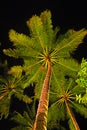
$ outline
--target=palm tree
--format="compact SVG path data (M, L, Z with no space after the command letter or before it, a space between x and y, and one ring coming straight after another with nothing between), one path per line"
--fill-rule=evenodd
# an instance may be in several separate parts
M83 94L85 93L85 89L81 87L79 87L76 83L74 79L70 78L65 80L65 79L60 80L60 81L55 79L55 86L51 87L50 94L50 103L48 118L48 122L49 120L48 124L51 124L51 128L52 126L53 128L55 123L55 125L57 129L57 125L59 121L60 123L62 119L64 121L66 118L68 121L68 125L69 123L70 130L80 130L79 126L76 120L74 112L76 111L78 114L78 112L86 118L87 118L87 107L82 104L80 104L77 102L76 101L76 94ZM55 122L54 125L53 122Z
M87 32L85 29L82 29L78 31L71 29L66 32L66 34L60 35L59 35L57 39L57 36L59 32L59 28L57 28L53 29L51 18L51 12L47 10L40 14L40 16L35 15L30 19L27 21L27 25L29 29L29 36L21 33L19 33L12 29L9 32L9 38L10 40L13 44L14 48L12 49L4 49L4 53L10 56L17 58L23 58L24 62L24 65L22 66L23 70L29 77L25 85L24 84L25 89L31 82L35 82L36 83L35 92L35 98L38 99L39 99L39 103L36 116L33 130L46 130L47 124L47 115L48 111L50 82L52 73L52 72L56 67L56 71L55 76L57 76L57 72L60 76L60 71L63 71L63 74L67 74L72 76L76 76L75 75L78 70L79 66L77 62L72 58L71 57L70 53L74 51L82 41Z
M24 90L23 86L26 81L26 79L27 77L22 75L21 66L16 66L12 67L9 71L8 69L7 72L5 71L6 76L5 77L1 75L0 76L0 116L2 120L2 117L7 118L9 114L10 110L10 107L12 99L13 96L19 99L20 100L21 100L26 103L31 103L32 101L32 99L28 96L25 94L24 95Z

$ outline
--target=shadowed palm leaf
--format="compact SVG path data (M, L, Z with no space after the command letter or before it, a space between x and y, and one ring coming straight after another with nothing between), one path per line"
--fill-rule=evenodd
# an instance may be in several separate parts
M33 124L34 124L35 112L36 114L35 109L35 104L33 103L32 107L29 107L27 104L27 111L23 111L25 112L23 114L19 114L21 113L15 112L13 113L13 117L10 119L18 124L18 125L10 130L21 130L19 129L24 130L32 130Z
M21 130L19 129L26 130L32 130L33 124L34 124L34 120L36 112L35 107L36 101L33 101L35 102L31 105L30 103L29 106L27 104L27 110L23 112L25 113L21 114L20 113L15 111L12 116L11 119L11 120L16 123L18 124L14 127L10 129L13 130ZM52 125L54 123L54 126L56 125L57 126L58 130L61 129L61 130L65 130L65 128L59 124L60 125L56 124L56 122L53 122ZM47 128L48 130L52 130L51 124L48 124ZM55 128L56 128L56 127L53 127Z
M0 76L0 113L1 119L4 115L6 119L7 117L8 116L11 103L11 100L13 95L19 99L20 100L21 100L26 103L31 103L32 101L32 99L28 97L28 96L24 94L24 90L23 85L26 81L26 77L22 75L21 71L20 66L14 66L14 68L13 66L9 72L8 70L9 75L8 73L7 78L5 77Z

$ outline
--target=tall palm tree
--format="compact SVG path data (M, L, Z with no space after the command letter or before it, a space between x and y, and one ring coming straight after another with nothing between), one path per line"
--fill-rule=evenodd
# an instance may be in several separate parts
M85 29L82 29L78 31L71 29L66 32L66 34L61 35L57 36L58 33L59 35L59 28L57 28L53 29L53 27L51 17L51 12L47 10L40 14L40 16L35 15L27 21L27 25L29 29L29 36L21 33L19 33L12 29L9 32L9 38L12 43L13 43L14 49L9 48L11 49L4 50L4 53L10 56L17 58L23 58L24 62L24 64L22 67L26 74L27 75L29 75L29 78L26 83L24 87L26 88L31 82L35 82L36 83L35 92L35 96L38 100L39 98L39 103L36 116L33 130L46 130L47 124L47 115L48 111L50 82L53 68L57 70L55 74L55 76L57 76L57 72L60 76L60 71L63 71L63 74L68 74L72 76L76 76L75 75L78 70L79 66L77 62L72 58L71 57L70 53L75 50L82 41L87 32Z
M80 128L76 120L74 112L76 111L78 113L82 115L86 118L87 118L87 107L82 104L80 104L77 102L76 101L76 94L84 94L85 92L85 88L80 87L76 84L74 79L70 78L68 80L67 78L65 82L65 79L60 80L58 83L56 79L55 78L55 82L53 87L51 87L50 94L50 104L51 104L49 108L48 121L49 121L48 124L51 124L51 128L52 126L53 128L55 123L55 125L57 129L57 124L62 120L63 122L66 118L68 121L68 122L70 130L80 130ZM54 121L54 124L53 123Z

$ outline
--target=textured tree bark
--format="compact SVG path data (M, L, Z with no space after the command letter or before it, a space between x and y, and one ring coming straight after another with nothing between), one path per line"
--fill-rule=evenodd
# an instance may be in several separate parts
M35 121L34 126L32 130L47 130L47 119L48 111L49 97L49 86L51 75L51 63L48 59L48 68L45 79L44 80L44 81L41 94L38 107Z
M67 101L66 99L65 102L65 103L70 117L76 130L80 130L79 126L71 110Z

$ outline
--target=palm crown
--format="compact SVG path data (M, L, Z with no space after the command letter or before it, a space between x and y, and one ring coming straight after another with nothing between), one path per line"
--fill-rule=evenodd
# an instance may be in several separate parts
M26 103L31 103L32 101L32 99L30 97L25 94L24 95L24 91L23 84L25 84L26 80L27 77L22 75L21 71L20 67L21 69L21 66L16 66L12 67L10 71L7 72L5 71L6 76L5 77L0 75L0 116L2 120L2 116L3 117L7 118L10 112L10 108L12 100L13 95L14 96L20 100L21 100Z
M74 123L80 122L76 121L78 122L75 121L76 119L73 120L76 122L71 121L73 117L75 118L73 113L75 112L79 113L86 118L87 118L87 111L86 113L87 109L86 106L83 105L78 103L76 100L76 94L82 94L82 96L85 92L85 88L83 88L77 85L74 80L73 78L66 79L64 78L63 80L63 77L59 84L58 82L57 84L56 80L54 84L52 88L51 86L50 95L50 103L48 115L48 129L50 126L50 129L55 127L57 130L58 126L58 122L65 121L63 120L67 119L69 126L70 130L76 130L80 129L76 124L76 128Z
M25 87L29 85L30 82L35 81L39 83L40 84L41 80L43 83L43 79L42 81L41 77L44 78L44 72L46 71L47 65L47 59L49 58L52 64L53 71L57 71L55 74L55 76L58 71L58 73L63 70L64 73L70 75L74 75L78 70L79 65L78 64L75 60L71 58L70 53L72 53L82 41L82 40L86 34L87 33L85 29L81 29L80 31L76 31L72 29L69 30L65 33L67 34L59 35L58 39L56 34L59 30L59 28L55 28L53 31L53 28L51 18L51 12L49 11L45 11L41 13L40 17L35 15L28 21L27 22L28 28L29 26L30 36L26 36L26 35L21 33L21 34L12 29L10 30L9 35L10 41L12 41L14 46L14 49L10 49L12 48L5 50L4 48L4 53L10 56L17 58L21 57L24 61L24 65L23 68L26 73L30 74L29 80L28 81L25 86ZM40 87L42 85L38 85L40 89ZM69 72L73 71L72 72L72 73ZM39 82L38 81L39 79Z

